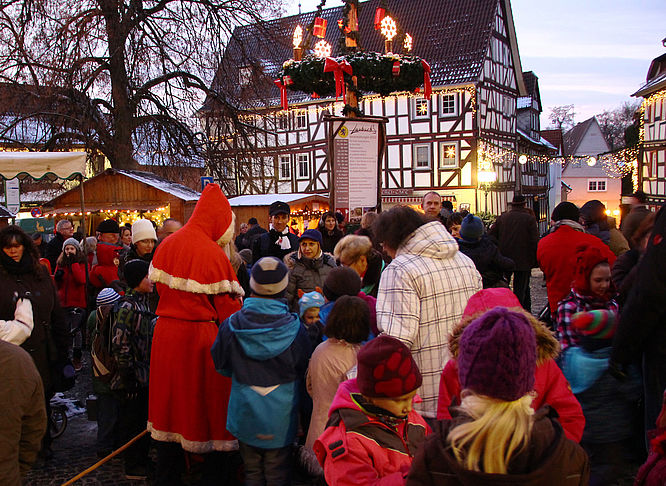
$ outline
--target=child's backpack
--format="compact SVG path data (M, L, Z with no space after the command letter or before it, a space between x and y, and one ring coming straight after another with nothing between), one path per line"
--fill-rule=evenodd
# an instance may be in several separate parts
M94 377L105 383L110 383L117 372L117 364L111 348L111 331L113 324L113 320L117 314L119 301L113 304L98 306L96 313L96 324L91 346L91 353L93 373Z

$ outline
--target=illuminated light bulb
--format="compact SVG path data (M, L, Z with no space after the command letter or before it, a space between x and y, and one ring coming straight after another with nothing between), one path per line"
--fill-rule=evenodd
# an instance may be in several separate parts
M301 26L297 25L293 33L293 47L296 48L300 48L303 38L303 30Z
M397 26L395 21L389 16L385 16L381 22L381 33L386 39L390 41L396 36L397 32Z
M403 48L410 53L413 47L413 39L411 35L407 33L406 32L405 37L403 44Z
M330 56L332 51L331 45L324 40L321 40L315 44L314 49L314 53L316 57L321 58L325 58Z
M588 166L592 167L596 165L597 161L598 160L594 157L589 157L589 159L587 161Z
M526 155L524 154L523 154L519 156L518 160L521 165L523 165L527 163L528 159Z

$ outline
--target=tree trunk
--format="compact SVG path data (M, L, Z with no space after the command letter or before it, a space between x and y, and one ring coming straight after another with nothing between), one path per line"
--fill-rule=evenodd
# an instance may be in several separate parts
M134 110L130 100L130 86L125 61L125 42L127 34L125 30L125 23L132 19L122 19L118 9L122 8L123 3L110 0L100 0L100 5L103 9L108 39L109 57L109 69L114 116L112 118L113 122L111 147L108 154L112 167L119 169L135 169L139 166L133 156L133 145L132 141Z

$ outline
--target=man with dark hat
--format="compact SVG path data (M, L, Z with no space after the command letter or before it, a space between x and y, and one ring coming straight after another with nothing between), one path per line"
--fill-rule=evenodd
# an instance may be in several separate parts
M253 259L255 263L262 257L271 256L277 257L281 260L288 254L298 249L298 237L289 231L288 224L290 212L290 208L287 203L280 201L274 201L269 208L269 215L272 228L269 232L263 234L254 241L252 245Z
M537 222L533 211L526 207L526 198L520 194L516 194L511 202L509 211L503 213L490 228L489 235L497 241L501 255L515 261L515 271L504 274L507 281L511 282L511 276L513 273L513 290L525 310L531 312L530 277L532 268L537 266L536 253L539 234L538 233Z
M98 242L107 243L113 245L118 245L119 241L120 233L120 228L118 222L112 219L108 219L99 223L96 229L97 236Z

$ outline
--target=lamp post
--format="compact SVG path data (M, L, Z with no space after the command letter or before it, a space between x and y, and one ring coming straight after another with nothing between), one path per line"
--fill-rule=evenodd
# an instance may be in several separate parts
M488 167L483 168L478 170L477 175L477 179L480 187L484 192L484 212L488 212L487 205L487 198L489 190L492 185L497 179L497 175L492 169Z

